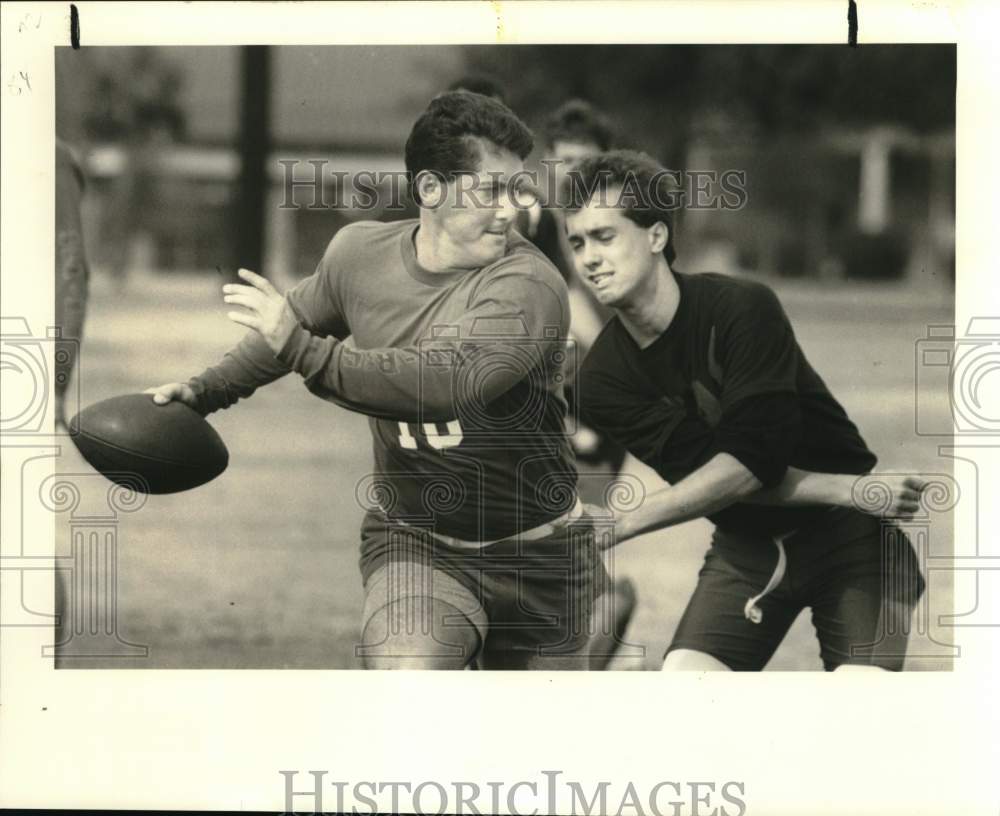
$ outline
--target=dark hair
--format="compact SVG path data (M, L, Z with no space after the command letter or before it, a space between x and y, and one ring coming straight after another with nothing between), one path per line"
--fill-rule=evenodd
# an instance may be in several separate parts
M470 74L457 79L448 86L447 91L467 91L496 99L502 103L507 104L506 94L501 84L492 77L482 74Z
M414 125L405 145L405 160L409 189L414 201L419 204L419 197L415 189L415 179L421 171L431 171L446 179L452 179L459 173L477 171L481 161L480 150L474 139L481 139L496 147L508 150L523 160L533 149L533 138L530 130L506 105L489 97L463 90L442 93L433 100Z
M614 132L607 118L598 112L592 105L583 100L575 99L562 104L549 118L544 125L544 132L547 144L550 148L558 141L595 144L600 151L607 151L612 147L614 140Z
M664 223L670 232L663 253L668 263L673 264L676 257L674 245L673 211L676 206L674 180L669 172L647 154L629 150L615 150L583 159L567 175L562 187L560 198L568 212L578 210L596 197L611 202L610 191L618 191L617 206L622 207L624 216L646 229L658 222Z

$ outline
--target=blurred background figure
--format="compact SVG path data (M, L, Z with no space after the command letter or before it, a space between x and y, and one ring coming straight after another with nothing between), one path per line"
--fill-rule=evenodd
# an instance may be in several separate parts
M156 230L158 204L161 200L160 188L165 168L161 167L164 148L184 138L186 117L181 105L180 95L184 79L180 71L157 49L145 47L128 48L128 59L124 67L116 62L101 66L92 78L92 87L88 94L97 104L85 114L84 126L94 140L117 145L120 151L118 168L108 193L102 229L102 241L108 249L107 272L119 287L124 286L136 252L142 253L141 240L149 246L149 233ZM148 248L144 262L150 263Z
M522 211L525 233L544 252L563 275L569 289L571 320L571 336L577 347L576 360L579 365L611 313L588 292L576 273L569 245L566 240L564 218L557 201L548 201L546 206ZM542 187L545 191L558 190L563 179L582 159L610 149L615 145L611 123L584 100L573 99L559 106L546 121L542 131L545 153ZM578 420L572 441L580 473L579 492L584 501L604 505L607 486L618 477L626 456L625 448ZM635 584L626 577L614 577L614 568L608 559L609 572L613 577L609 591L595 611L596 631L606 630L592 644L591 669L605 669L624 640L638 600ZM578 404L574 370L567 385L570 406ZM553 185L543 178L548 172L554 174Z
M508 105L505 93L502 86L492 77L482 74L471 74L459 78L450 84L446 90L451 91L463 90L493 98L502 103Z
M571 337L578 347L576 362L580 362L605 321L611 316L586 290L576 275L566 240L561 212L556 202L537 198L527 207L519 210L516 228L542 251L566 280L569 290L571 317ZM556 190L563 177L582 158L609 149L612 145L611 125L585 102L574 100L563 105L549 118L543 131L545 155L537 193ZM637 603L635 584L627 578L614 578L610 555L607 559L612 581L595 605L593 623L596 634L591 643L590 669L602 671L609 663L622 643ZM580 480L578 489L583 502L602 505L607 484L617 476L626 456L625 449L574 419L577 429L571 439L579 468L594 470L603 478ZM488 96L506 104L506 94L498 81L486 75L471 75L455 80L448 90L463 90ZM574 406L573 384L575 371L570 371L567 383L567 401ZM555 175L550 185L545 177L550 171Z
M573 170L579 161L617 146L610 120L584 100L574 99L560 105L546 120L542 130L546 154L542 162L546 171L555 177L542 185L545 191L558 191L566 175ZM566 240L563 216L556 202L548 202L544 209L525 211L527 234L562 272L569 288L572 336L577 345L577 355L580 362L611 315L611 311L599 304L579 279L575 271L571 251ZM625 457L625 450L581 423L573 440L579 461L587 465L604 466L612 477L618 474ZM600 501L598 496L586 496L587 501Z
M80 383L73 380L78 363L89 294L89 275L81 217L81 203L85 187L85 180L80 163L69 145L57 138L55 154L56 177L55 194L55 324L59 337L55 359L55 427L57 433L65 433L67 425L67 394L71 385L78 388ZM70 636L71 624L67 602L70 596L66 570L55 570L55 612L57 619L55 643L64 644ZM57 654L56 667L63 667L61 655ZM78 407L73 401L70 410L75 411Z
M66 397L78 360L79 345L82 340L89 288L89 275L80 210L85 184L83 170L69 145L57 138L56 142L55 239L55 323L61 339L59 352L55 359L55 421L57 428L66 426Z

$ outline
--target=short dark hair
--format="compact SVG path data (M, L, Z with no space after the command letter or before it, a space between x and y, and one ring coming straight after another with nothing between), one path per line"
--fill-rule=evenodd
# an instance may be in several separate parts
M491 77L484 74L470 74L457 79L448 86L447 91L457 91L464 90L496 99L504 104L508 104L504 89L498 81Z
M415 179L420 172L431 171L448 180L463 172L475 172L479 167L482 158L474 139L481 139L496 147L508 150L523 160L533 149L533 138L530 130L507 106L495 99L471 92L462 90L442 93L433 100L414 125L405 145L405 160L408 185L414 201L419 204L419 197L415 189Z
M587 102L579 99L574 99L566 102L554 111L545 123L544 132L547 144L550 148L558 141L595 144L602 152L612 148L614 141L614 132L609 120Z
M673 211L675 207L674 180L669 172L647 154L630 150L617 150L602 153L582 160L568 174L563 183L560 198L568 212L579 210L597 196L610 201L609 191L621 190L618 200L625 216L641 227L647 228L658 222L664 223L670 232L663 253L668 263L673 264L676 257L674 245Z

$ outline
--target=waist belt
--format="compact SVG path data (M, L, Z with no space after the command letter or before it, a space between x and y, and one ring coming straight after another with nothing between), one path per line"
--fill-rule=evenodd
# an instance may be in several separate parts
M519 539L523 541L536 541L550 536L568 524L580 518L583 513L583 505L578 497L573 508L557 518L533 528L510 535L503 538L487 541L472 541L444 535L419 527L413 529L425 531L438 541L450 547L458 549L476 550L511 539ZM396 524L403 526L412 526L402 522L391 520ZM382 513L388 518L388 514Z

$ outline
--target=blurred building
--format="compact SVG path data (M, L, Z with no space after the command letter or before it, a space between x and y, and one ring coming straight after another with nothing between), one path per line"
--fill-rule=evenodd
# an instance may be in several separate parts
M362 212L322 205L344 199L332 174L402 170L402 149L409 128L432 96L465 72L485 69L507 86L512 106L536 127L554 103L573 95L591 98L618 126L624 144L646 149L670 167L687 170L745 173L746 202L736 210L683 207L678 222L680 268L833 280L866 279L953 283L955 155L952 76L954 51L913 51L911 46L867 47L861 55L823 47L707 46L604 46L595 60L573 47L342 46L272 48L265 268L272 276L289 281L312 271L332 233L354 218L400 217L375 208ZM240 136L241 49L231 47L57 48L56 132L80 149L90 181L84 207L91 256L96 268L136 267L169 270L204 270L225 264L234 235ZM287 197L281 160L297 160L295 179L311 177L310 159L322 163L326 187L316 207L307 185L294 191L295 207L279 207ZM908 93L923 94L919 111L908 103ZM924 74L941 78L931 94ZM887 70L904 64L914 75Z
M128 265L171 270L211 269L223 262L220 250L230 225L240 161L236 148L240 99L240 48L219 47L119 48L57 49L56 130L82 153L89 180L85 212L94 265L108 267L127 241ZM311 272L332 234L348 219L362 215L333 208L278 208L284 197L282 159L299 161L294 178L312 178L310 160L323 161L327 187L336 187L333 171L402 170L402 147L413 121L435 93L461 71L461 52L454 47L273 47L270 132L273 148L268 167L271 183L268 254L278 276L295 277ZM175 89L176 116L156 111L136 92L137 62L150 74L166 77ZM177 120L183 124L149 139L149 119ZM135 185L136 154L141 153L142 174L156 179ZM308 189L298 189L295 199L307 205L313 197ZM116 224L127 221L134 228L126 239ZM336 201L336 190L328 189L318 201Z
M832 129L813 139L782 136L745 140L731 131L696 134L689 147L686 168L722 173L735 168L746 174L746 204L732 211L686 207L682 213L679 248L683 267L696 271L712 268L729 273L770 274L788 278L888 281L899 280L942 286L954 285L955 142L953 130L923 134L897 126L874 123L867 127Z

